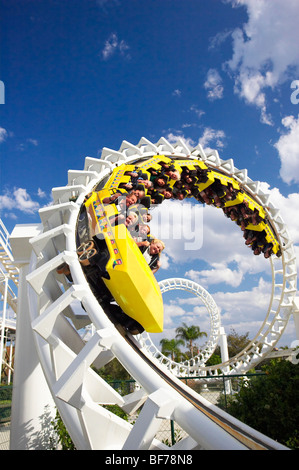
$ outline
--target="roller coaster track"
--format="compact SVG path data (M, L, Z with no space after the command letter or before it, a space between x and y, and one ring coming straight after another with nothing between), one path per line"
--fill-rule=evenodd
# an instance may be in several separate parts
M19 280L19 272L18 268L14 264L14 262L9 241L9 235L3 223L0 218L0 292L4 297L6 288L5 287L5 278L11 280L18 288ZM15 313L17 310L17 296L11 287L8 284L7 293L7 302Z
M16 327L16 320L13 318L9 318L7 314L7 305L9 305L13 312L17 313L17 295L15 291L18 287L19 281L19 270L14 264L14 260L12 255L11 248L9 241L9 234L0 218L0 293L2 297L2 309L0 319L0 364L1 378L7 373L10 381L10 375L13 368L11 367L13 350L12 345L12 340L14 340ZM9 339L10 342L8 364L6 361L6 343ZM13 282L15 290L9 283ZM4 371L2 370L2 366L4 366Z
M221 321L219 309L210 293L200 285L189 279L175 278L170 278L159 282L159 284L162 294L174 290L183 290L189 292L199 298L201 302L205 307L210 317L210 333L208 338L204 345L199 348L198 354L194 356L192 360L178 363L163 354L156 346L147 332L143 332L139 339L140 344L146 349L161 363L165 364L172 373L180 377L189 376L193 373L206 375L206 371L204 365L214 352L219 342L220 335ZM224 371L227 375L228 370Z
M93 295L80 265L76 251L76 229L79 211L85 197L100 181L109 176L116 165L134 162L159 154L172 158L199 159L209 166L234 177L265 210L282 248L282 257L272 259L272 292L266 317L258 333L247 348L228 362L206 369L202 365L196 369L216 375L218 370L229 367L232 373L245 372L263 359L274 347L285 328L293 307L293 300L296 293L296 266L293 246L280 214L260 188L260 184L249 179L246 170L239 170L235 168L232 160L224 161L220 159L216 150L207 156L200 146L191 149L180 139L174 146L162 138L155 145L143 137L137 146L124 141L118 151L104 148L100 159L86 157L83 171L69 170L67 186L52 189L53 205L39 210L43 230L31 240L32 250L31 262L27 278L31 323L40 362L50 390L62 418L75 444L78 449L165 449L169 448L155 438L162 419L174 419L186 432L188 437L174 445L171 450L192 449L284 449L284 447L241 423L208 402L185 385L171 373L172 366L160 362L141 338L130 336L112 324ZM102 367L114 357L118 359L139 385L141 389L123 397L96 374L90 366ZM117 404L131 414L143 404L142 410L133 426L104 408L105 404ZM63 275L57 275L56 268L64 262L70 266L73 282L69 284ZM82 340L78 330L92 323L95 332L86 343ZM189 364L188 372L195 373L194 364Z

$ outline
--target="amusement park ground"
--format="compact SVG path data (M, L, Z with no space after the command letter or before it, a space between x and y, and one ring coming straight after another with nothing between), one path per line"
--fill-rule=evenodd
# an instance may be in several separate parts
M9 450L10 432L10 423L5 423L7 424L0 425L0 451L3 450Z
M161 424L160 429L156 437L162 441L167 442L171 442L172 437L172 433L175 433L175 436L181 438L185 436L185 432L175 424L174 428L171 429L170 421L166 420ZM10 422L5 423L0 423L0 451L5 450L10 450ZM209 399L213 398L215 403L220 393L218 392L214 393L210 393Z

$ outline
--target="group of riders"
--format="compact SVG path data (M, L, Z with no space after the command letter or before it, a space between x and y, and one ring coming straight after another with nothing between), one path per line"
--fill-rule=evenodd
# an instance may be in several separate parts
M186 166L177 167L172 163L166 163L162 161L159 165L159 169L149 168L145 171L137 165L134 170L125 172L125 176L129 176L129 181L120 183L114 194L101 200L105 204L116 204L118 211L114 224L124 223L146 259L154 274L161 266L160 256L165 246L162 241L152 236L149 223L152 217L149 210L166 199L180 200L193 197L202 204L212 205L223 210L225 216L236 222L242 230L246 245L250 247L255 255L263 254L266 259L273 253L273 243L267 241L265 231L258 228L263 219L257 209L252 209L246 201L232 203L237 197L240 190L234 187L232 183L222 184L220 179L215 179L203 189L201 189L209 179L209 169L195 166L191 169Z

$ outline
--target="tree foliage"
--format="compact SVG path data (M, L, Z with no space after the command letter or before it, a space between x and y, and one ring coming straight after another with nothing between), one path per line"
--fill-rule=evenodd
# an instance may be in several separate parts
M239 353L249 344L250 340L248 337L249 332L242 335L238 334L232 327L230 332L227 336L227 340L228 352L230 358L234 357ZM212 356L207 361L206 365L211 366L222 363L221 355L221 351L219 346L217 346Z
M183 340L186 343L191 355L191 357L193 357L194 349L194 341L195 341L200 338L207 335L205 332L201 331L199 326L195 325L188 326L185 322L180 327L176 328L176 338Z
M249 337L248 339L249 332L246 333L242 335L238 334L232 327L230 331L230 334L227 335L227 340L229 357L231 358L238 354L240 352L247 346L250 341Z
M169 356L170 355L172 360L175 361L180 361L183 355L179 347L180 346L184 345L184 341L180 339L174 339L168 340L170 339L163 338L160 342L161 348L162 346L161 351L165 356Z
M114 380L127 380L132 379L130 375L127 371L116 358L114 358L102 368L96 371L99 375L107 381L110 382Z
M239 392L234 398L229 406L228 412L248 425L279 442L294 449L299 449L299 407L298 400L299 378L299 366L285 360L273 360L262 369L266 372L266 377L256 377L244 383Z
M62 450L76 450L76 448L63 422L57 409L55 418L51 423L55 432L56 432L57 436L57 441L59 445L60 445ZM57 449L56 448L57 443L53 444L53 450Z

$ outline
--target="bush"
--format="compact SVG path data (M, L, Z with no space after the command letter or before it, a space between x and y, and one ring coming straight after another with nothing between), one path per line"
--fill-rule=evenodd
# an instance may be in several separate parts
M55 420L51 422L52 425L57 436L57 442L60 446L62 450L77 450L62 420L58 411L56 411L56 415ZM127 421L129 416L117 405L107 405L103 407L118 416ZM52 450L56 450L57 444L53 442Z
M228 412L243 422L271 438L293 449L299 449L299 407L298 400L299 378L299 366L285 360L272 360L268 365L263 368L267 376L253 378L249 381L243 382L239 393L235 396L233 401L229 403Z
M51 422L55 431L57 435L57 440L60 445L62 450L76 450L75 446L62 420L58 411L57 410L55 420ZM56 448L56 443L54 444L53 442L53 450L57 449Z
M12 401L12 386L2 385L0 385L0 402Z

